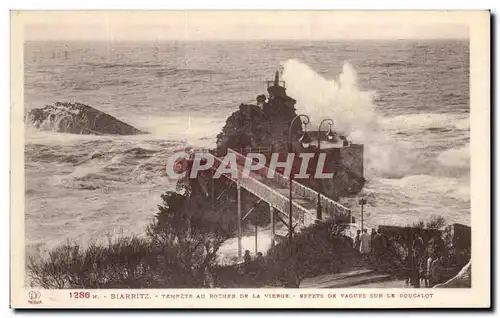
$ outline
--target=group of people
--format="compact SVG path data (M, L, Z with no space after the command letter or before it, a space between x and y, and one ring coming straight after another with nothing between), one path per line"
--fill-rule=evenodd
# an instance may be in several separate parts
M253 261L249 250L245 250L244 257L243 256L244 261L243 266L244 264L244 270L247 274L255 271L262 267L263 263L263 254L260 252L258 252L254 260Z
M361 230L357 230L356 236L354 240L354 248L360 252L363 257L367 258L371 255L375 256L378 259L383 259L388 245L388 241L387 237L383 234L381 230L376 231L373 228L370 235L367 229L363 229L363 233L361 235Z
M421 236L417 234L413 238L412 251L411 256L413 257L413 261L418 267L418 275L417 279L426 287L431 287L441 282L443 274L445 271L445 259L442 255L443 243L440 237L433 237L425 244Z
M437 284L442 282L440 278L441 276L441 272L443 268L443 257L439 257L435 255L430 255L420 260L419 269L419 278L425 287L431 287Z
M431 287L441 282L445 265L443 256L441 258L443 242L438 238L431 238L426 244L419 234L415 234L412 238L412 243L406 253L406 259L404 260L406 283L414 286L421 285L427 287ZM353 247L358 250L364 259L371 262L374 261L381 265L389 262L387 258L389 251L389 247L390 241L379 227L378 231L372 229L370 235L367 229L357 230L353 243Z

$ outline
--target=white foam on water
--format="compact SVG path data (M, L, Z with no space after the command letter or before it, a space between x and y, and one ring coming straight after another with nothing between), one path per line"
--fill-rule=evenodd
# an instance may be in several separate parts
M422 166L426 165L413 141L403 140L394 138L395 134L401 132L418 133L423 130L431 129L468 130L468 117L464 118L464 114L448 114L430 113L410 114L391 117L385 117L379 114L374 100L376 96L375 92L364 91L359 87L356 72L349 63L345 62L341 74L335 79L327 79L316 72L307 65L296 60L287 60L283 65L283 76L287 84L287 92L297 100L297 112L309 115L311 119L310 130L316 130L318 124L322 119L329 118L334 120L334 130L344 134L354 143L364 144L365 150L364 156L366 173L368 177L376 176L381 177L399 178L421 172Z
M439 195L464 201L470 201L470 187L466 181L461 179L453 178L440 177L428 175L411 175L398 179L386 180L408 197L422 199L428 201L435 201Z
M392 117L386 117L381 119L381 122L386 129L398 130L415 131L429 129L437 129L441 128L465 130L468 130L468 118L463 118L463 115L457 114L422 113L418 114L409 114Z
M225 241L218 251L218 262L221 264L229 264L233 262L237 259L238 255L238 238L234 237ZM265 255L271 246L271 232L270 228L266 227L267 228L258 228L257 235L257 251ZM249 250L252 257L256 255L255 250L255 235L250 235L246 234L248 235L242 237L242 255L245 250Z
M454 147L456 142L463 144L464 139L468 138L469 120L467 114L445 113L424 113L400 115L389 117L380 114L374 101L376 96L374 92L363 91L358 84L356 73L349 63L345 63L341 74L333 79L323 77L308 66L296 60L288 60L282 64L284 68L283 74L287 85L287 93L297 99L297 113L309 114L312 124L307 128L314 131L321 119L330 118L334 120L334 129L346 135L351 142L364 144L365 175L368 181L364 190L364 196L371 188L375 192L368 196L373 205L374 214L370 217L378 221L386 219L395 224L401 224L413 217L417 220L439 211L447 216L456 219L464 219L463 213L470 201L470 182L465 170L468 166L470 147ZM434 151L443 151L439 154L432 156ZM449 169L439 169L445 164Z
M458 129L463 130L469 130L470 128L470 118L468 117L466 118L465 118L458 120L454 122L454 126Z
M464 168L470 167L470 144L467 144L461 147L449 149L444 151L438 155L437 159L439 163L445 166L451 167Z
M136 119L137 125L140 128L151 133L150 135L141 135L145 139L157 139L183 141L189 146L202 147L207 147L211 148L215 147L215 140L216 136L221 130L225 122L218 118L202 117L198 117L182 115L183 116L163 117L147 117Z
M297 112L310 115L311 121L311 126L316 126L320 123L322 119L331 118L334 120L334 126L335 130L348 135L356 131L376 130L378 126L377 120L378 116L373 100L375 96L374 92L361 91L358 86L356 72L348 62L344 64L342 73L339 75L338 80L324 78L313 70L307 65L295 60L287 60L283 65L283 77L287 84L287 93L292 96L297 100Z
M383 118L378 114L374 103L375 93L361 90L358 85L356 73L349 63L344 64L342 73L336 79L327 79L317 73L308 66L296 60L289 60L284 63L283 75L287 83L287 90L290 95L297 99L297 112L311 115L311 124L309 129L317 129L317 125L322 119L331 118L334 122L334 130L344 134L351 142L365 144L365 164L368 175L374 174L384 176L402 176L411 171L413 163L418 159L405 144L398 144L386 132L382 124Z

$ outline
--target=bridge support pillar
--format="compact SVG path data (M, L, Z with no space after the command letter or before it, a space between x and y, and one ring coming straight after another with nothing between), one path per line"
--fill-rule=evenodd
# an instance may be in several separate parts
M215 207L215 203L216 199L215 194L215 180L212 174L211 179L211 198L212 208L214 211Z
M273 206L269 205L270 207L270 211L271 229L271 246L274 247L275 245L275 214L274 216L275 210Z
M238 257L241 258L242 256L242 223L241 225L242 220L241 201L241 187L239 183L237 183L237 208L238 220L237 224L238 228Z

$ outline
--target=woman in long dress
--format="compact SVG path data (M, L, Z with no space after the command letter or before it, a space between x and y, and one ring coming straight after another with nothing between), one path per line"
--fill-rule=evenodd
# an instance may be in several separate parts
M371 251L371 235L367 233L367 229L364 229L363 232L362 236L361 234L360 251L362 255L368 255Z

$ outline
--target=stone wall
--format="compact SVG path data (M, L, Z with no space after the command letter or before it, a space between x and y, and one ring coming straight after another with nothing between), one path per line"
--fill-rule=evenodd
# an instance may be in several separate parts
M347 147L340 148L340 164L345 170L349 170L355 176L359 178L364 178L364 158L363 154L364 150L364 146L360 144L353 144Z

